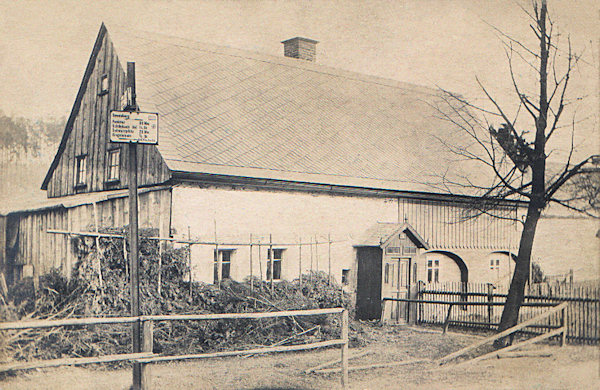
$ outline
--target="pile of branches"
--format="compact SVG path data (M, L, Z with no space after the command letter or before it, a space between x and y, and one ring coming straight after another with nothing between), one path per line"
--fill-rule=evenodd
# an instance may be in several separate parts
M239 282L224 280L219 288L213 285L190 281L189 252L187 247L159 250L159 242L144 238L154 234L150 231L145 231L140 241L140 298L142 315L258 312L350 306L349 296L323 272L304 275L302 283L282 281L274 285L272 291L268 283L257 279ZM25 278L10 289L8 303L0 308L1 320L58 319L84 317L130 316L130 299L128 249L122 238L104 238L76 237L71 240L78 259L70 278L66 278L58 269L40 278L38 291L34 291L32 278ZM286 317L255 320L171 321L156 322L154 328L154 352L165 354L184 354L309 342L338 337L340 330L339 316ZM0 347L4 352L3 360L27 360L69 357L87 357L131 352L131 325L110 324L79 327L75 326L5 332Z

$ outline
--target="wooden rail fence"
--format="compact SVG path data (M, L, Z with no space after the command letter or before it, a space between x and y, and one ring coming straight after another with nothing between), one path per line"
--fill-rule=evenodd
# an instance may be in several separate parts
M433 324L466 328L497 329L507 292L490 284L446 282L419 286L416 298L423 303L416 305L417 324ZM595 286L546 285L534 285L526 289L524 304L520 311L520 322L541 313L544 306L554 306L564 302L568 303L566 311L568 317L566 341L571 344L600 344L600 288ZM529 327L527 332L537 334L553 330L560 326L560 314L549 316L545 323ZM450 310L445 302L453 302L455 307Z
M339 346L341 350L341 366L340 370L342 387L346 389L348 385L348 339L349 324L348 311L343 308L328 308L330 309L296 310L269 312L241 313L207 314L168 315L155 315L132 317L86 318L56 320L44 320L0 323L0 331L68 326L80 326L100 324L118 324L140 322L142 329L142 353L120 354L81 358L66 358L20 363L22 362L0 365L1 372L70 365L80 365L111 362L128 360L140 365L141 375L141 389L146 390L151 388L151 374L150 365L158 362L247 355L307 350L335 346ZM326 315L341 314L341 334L339 339L296 345L267 347L247 350L227 351L197 354L166 356L160 356L153 353L153 335L154 321L194 321L250 319Z
M436 361L442 364L473 350L485 344L511 335L533 325L541 320L545 319L558 314L561 318L561 326L555 329L537 336L525 341L505 347L501 349L478 356L463 363L472 363L495 356L499 353L503 353L553 337L560 335L560 345L564 346L565 342L566 328L566 324L568 317L566 313L567 303L564 302L549 309L538 315L501 332L478 341L468 346L441 358Z

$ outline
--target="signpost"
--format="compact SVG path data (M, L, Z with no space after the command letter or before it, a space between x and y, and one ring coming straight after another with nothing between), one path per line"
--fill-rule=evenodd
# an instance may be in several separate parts
M137 144L158 144L158 114L139 112L136 100L135 77L135 62L127 62L127 69L126 104L123 111L111 111L110 126L110 142L129 143L129 162L128 166L129 184L129 232L130 260L131 316L136 317L140 315L139 289L139 265L138 208L137 157ZM133 324L133 353L141 353L141 335L140 322L136 320ZM141 364L134 362L133 371L133 390L140 390L142 383L141 372Z
M158 113L122 111L111 111L110 142L134 143L151 144L158 144Z

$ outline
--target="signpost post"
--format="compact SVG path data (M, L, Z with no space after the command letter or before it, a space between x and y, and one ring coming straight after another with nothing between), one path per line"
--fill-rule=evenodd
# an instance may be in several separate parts
M130 256L130 277L131 299L130 304L131 316L136 317L140 315L139 287L139 263L138 208L137 157L137 144L158 144L158 113L143 113L138 111L136 99L135 72L135 62L127 62L127 87L126 91L127 101L123 111L111 111L110 142L129 143L128 149L129 153L128 175L129 183L129 234ZM141 331L140 322L136 320L133 324L132 342L133 346L133 353L141 353ZM142 385L141 370L141 364L133 363L133 390L140 390Z

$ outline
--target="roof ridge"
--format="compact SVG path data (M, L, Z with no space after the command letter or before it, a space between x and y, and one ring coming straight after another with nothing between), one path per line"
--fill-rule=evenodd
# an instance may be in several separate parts
M179 44L171 43L174 45L188 48L194 50L199 50L212 53L271 63L279 65L297 68L317 73L346 78L352 80L420 93L427 95L438 95L438 91L435 88L394 79L337 68L313 62L300 60L283 56L279 56L232 47L215 44L158 32L136 29L121 25L109 25L105 24L110 37L114 38L110 31L125 31L137 34L144 34L157 35L169 39L183 42ZM153 40L145 36L139 36L139 38Z

